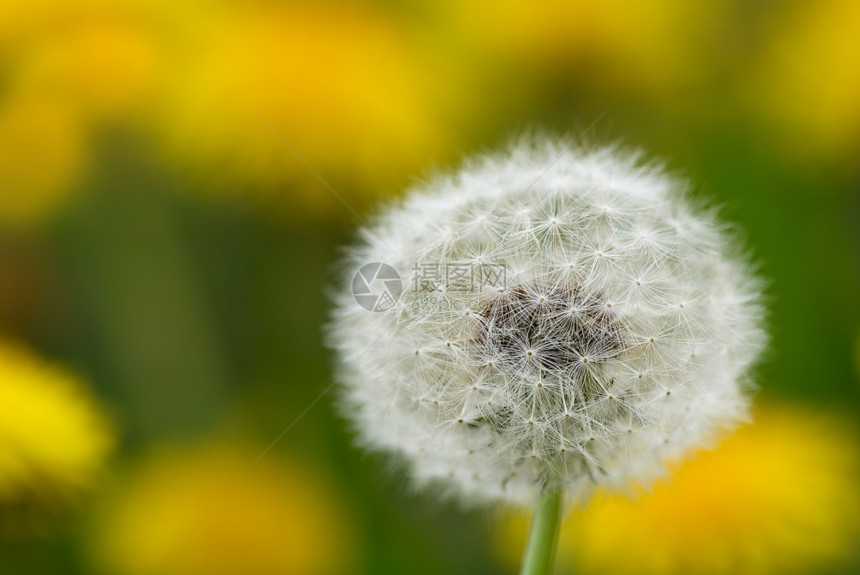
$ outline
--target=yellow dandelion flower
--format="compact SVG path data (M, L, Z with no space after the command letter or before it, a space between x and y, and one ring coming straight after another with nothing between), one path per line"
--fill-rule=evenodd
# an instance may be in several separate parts
M45 363L21 347L7 342L0 342L0 515L4 507L28 507L57 504L92 484L115 441L104 417L75 375L61 368Z
M756 109L765 117L777 122L783 128L777 133L776 144L797 157L817 160L822 158L855 159L860 145L860 70L860 3L853 0L827 0L822 2L792 3L792 8L771 22L769 36L747 94Z
M601 495L585 509L574 511L562 529L559 547L559 562L575 566L576 573L659 574L759 574L804 572L850 559L860 530L860 491L858 487L858 448L854 426L838 418L801 407L772 407L760 410L754 424L745 427L713 451L704 452L680 466L670 479L633 498L616 495ZM519 549L519 543L525 540L527 522L510 520L501 531L502 549ZM511 556L512 564L520 558Z
M16 97L0 103L0 180L2 187L0 194L0 227L17 227L31 224L48 215L68 200L74 190L73 183L83 168L87 155L84 129L77 114L64 103L52 98Z
M551 0L538 6L513 0L460 2L456 1L444 3L457 33L470 48L477 48L492 60L525 64L546 74L558 75L560 66L600 71L591 80L591 88L631 89L668 98L674 88L702 79L708 68L702 66L702 59L708 50L707 39L714 22L726 17L728 4L711 0L693 3L677 0L619 3L596 0Z
M394 24L368 6L294 5L283 6L234 5L224 10L213 9L195 28L196 38L178 54L174 74L165 75L165 99L154 122L162 137L171 163L206 180L207 193L215 189L250 194L263 203L300 216L328 213L349 215L336 197L317 180L311 169L322 176L356 209L378 190L397 189L420 167L451 152L451 135L458 129L446 111L451 92L427 74L432 67L416 58L406 38Z
M190 573L204 573L208 575L319 575L348 573L353 557L353 537L349 519L332 488L323 477L298 463L276 464L271 456L253 465L255 453L221 445L200 450L166 453L149 458L131 478L122 484L115 500L106 509L94 542L94 554L101 568L112 575L186 575Z
M156 74L158 55L155 17L133 2L117 3L106 0L33 0L26 2L0 2L0 84L3 88L0 100L0 181L3 187L0 205L0 225L28 225L39 222L65 203L76 191L75 185L86 167L94 128L123 114L130 118L148 101Z
M85 121L94 121L135 109L148 97L156 75L159 53L155 14L134 2L117 3L106 0L35 0L23 3L8 3L0 9L0 54L8 63L4 85L8 92L55 98L78 111Z

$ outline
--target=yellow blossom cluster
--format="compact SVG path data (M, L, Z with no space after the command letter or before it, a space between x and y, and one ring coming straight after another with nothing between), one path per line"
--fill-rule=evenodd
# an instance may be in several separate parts
M776 150L826 165L850 160L858 151L860 76L854 64L860 51L860 8L851 0L749 7L713 0L694 3L672 0L637 3L550 0L538 6L511 1L437 2L398 7L372 0L305 2L198 0L184 3L93 0L34 0L0 5L0 176L3 183L0 226L36 221L63 204L100 159L94 147L101 134L119 126L132 130L167 167L194 183L188 187L214 196L241 195L290 218L350 216L342 202L357 210L379 194L395 192L425 167L446 163L466 148L541 118L547 102L598 110L607 97L656 107L669 118L695 118L706 124L727 116L744 120Z
M0 345L0 515L3 508L55 508L93 484L114 444L114 434L103 413L77 376L67 370L47 363L19 345L3 341Z
M393 20L370 4L290 3L284 5L250 4L215 8L188 36L189 49L177 54L177 59L168 66L153 124L170 163L198 177L207 193L249 193L265 205L279 205L281 213L340 213L349 216L338 196L356 208L382 190L394 192L427 164L450 155L470 93L464 86L446 87L433 59L422 56Z
M255 453L231 444L215 444L210 446L159 452L145 458L121 480L116 494L101 513L93 543L93 555L98 568L113 575L185 575L191 573L205 573L209 575L331 575L348 573L355 561L356 542L349 515L326 478L298 462L273 461L273 455L254 464Z
M106 0L34 0L26 2L5 2L0 4L0 167L2 202L0 206L0 227L27 225L50 214L67 200L90 163L90 142L99 127L118 117L133 115L151 94L152 81L157 73L157 48L150 23L136 2L117 3Z
M755 111L777 126L773 143L796 159L821 161L827 164L836 160L856 159L860 144L860 35L860 3L850 0L827 0L813 3L793 3L791 9L770 22L768 36L771 40L757 57L756 73L747 87L746 97Z

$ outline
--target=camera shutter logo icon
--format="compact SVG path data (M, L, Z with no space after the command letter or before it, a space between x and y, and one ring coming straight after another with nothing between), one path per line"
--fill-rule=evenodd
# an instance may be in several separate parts
M396 303L402 292L402 281L396 270L389 265L381 262L375 262L363 265L353 277L352 286L352 293L357 303L368 311L381 312L392 308Z

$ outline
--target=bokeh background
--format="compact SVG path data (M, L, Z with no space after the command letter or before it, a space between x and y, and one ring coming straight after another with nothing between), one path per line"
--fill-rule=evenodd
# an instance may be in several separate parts
M610 497L570 514L561 542L559 571L635 573L854 573L860 571L860 513L857 416L860 394L860 4L852 0L597 1L325 0L319 2L110 0L4 0L0 2L0 574L515 574L526 520L499 510L463 510L410 491L403 474L384 457L359 453L333 407L331 356L322 343L330 287L349 270L337 269L338 254L376 203L399 194L414 180L532 129L643 148L692 183L691 193L721 206L724 219L739 225L768 282L772 348L758 371L757 422L633 502Z

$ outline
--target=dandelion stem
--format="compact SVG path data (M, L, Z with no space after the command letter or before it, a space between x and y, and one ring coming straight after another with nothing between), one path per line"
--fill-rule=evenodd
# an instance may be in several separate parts
M546 489L541 495L534 513L529 536L524 555L520 575L548 575L551 571L553 565L561 515L562 492L558 489Z

